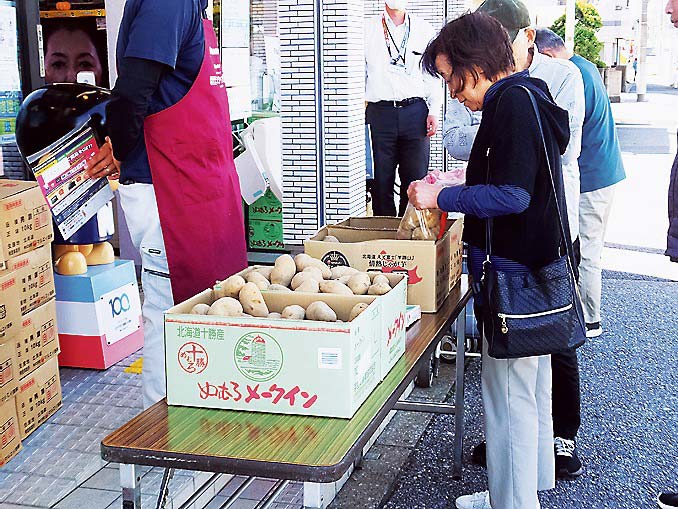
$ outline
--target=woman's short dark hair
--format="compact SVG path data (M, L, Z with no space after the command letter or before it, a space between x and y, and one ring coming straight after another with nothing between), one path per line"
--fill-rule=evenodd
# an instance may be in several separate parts
M434 76L439 76L435 62L439 55L446 57L451 65L453 74L460 82L460 90L464 89L466 73L470 73L477 81L479 77L476 68L482 70L488 79L493 80L502 73L511 72L516 68L510 39L507 32L496 19L484 13L475 12L465 14L445 25L437 36L431 41L423 54L421 64L424 71Z

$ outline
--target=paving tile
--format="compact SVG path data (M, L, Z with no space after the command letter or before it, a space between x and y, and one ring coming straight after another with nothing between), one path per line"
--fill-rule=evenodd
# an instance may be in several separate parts
M271 504L271 509L303 509L303 503L294 503L296 504L288 503L276 503L278 502Z
M120 495L116 492L80 487L75 490L62 500L54 507L57 509L105 509Z
M113 501L106 509L121 509L122 507L122 497L121 495ZM151 506L152 509L155 506Z
M28 477L26 474L16 473L4 471L0 473L0 502L4 502L9 495L15 491L17 486L23 483Z
M163 469L158 469L156 468L145 474L141 481L141 492L143 496L145 494L158 496L164 473ZM170 496L178 493L187 488L194 489L193 477L192 473L188 475L179 473L181 474L175 474L169 484L169 490Z
M218 494L219 496L228 497L234 493L242 484L245 481L246 477L240 476L235 476L220 490Z
M303 504L303 483L289 483L280 495L276 499L276 503L286 504L299 505Z
M100 456L74 451L58 449L34 448L32 450L27 447L26 452L33 452L27 461L22 462L19 471L35 476L52 477L77 481L80 484L104 467L104 463Z
M65 497L71 492L77 488L78 484L75 480L32 475L26 476L23 481L14 485L14 490L2 501L5 502L42 507L50 507Z
M255 508L259 501L238 498L233 505L231 505L229 509L251 509ZM228 497L217 496L203 509L218 509L224 504Z
M259 478L257 478L245 489L240 498L254 500L260 500L265 497L274 485L276 481L272 480Z
M142 477L154 467L146 466L136 466L137 472L139 472L140 473ZM105 468L109 469L113 469L117 472L119 472L119 464L117 463L108 463Z
M93 454L100 457L100 443L111 431L95 427L85 428L79 426L63 424L46 423L37 431L45 431L39 435L33 434L24 442L24 447L33 449L40 448L61 449Z
M113 490L120 493L120 478L118 469L107 468L103 468L87 480L82 486L86 488Z

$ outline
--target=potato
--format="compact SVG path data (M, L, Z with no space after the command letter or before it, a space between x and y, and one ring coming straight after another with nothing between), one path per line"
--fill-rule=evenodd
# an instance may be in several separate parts
M291 292L291 290L287 287L277 284L271 284L268 288L267 290L271 292Z
M308 279L314 279L309 273L305 272L300 272L295 274L291 281L290 286L291 289L294 290L297 288Z
M294 258L296 266L298 272L302 272L305 268L310 267L315 267L321 270L324 279L331 279L331 272L328 266L323 262L321 260L315 259L304 253L301 253Z
M337 281L324 281L318 285L322 293L327 293L345 295L350 296L354 295L349 287Z
M337 281L345 285L347 285L350 280L352 276L353 275L345 275L336 280Z
M191 314L205 315L209 313L210 307L208 304L203 303L199 303L194 306L191 310Z
M427 240L430 238L419 226L412 231L412 235L411 239L414 240Z
M334 236L330 235L328 235L322 240L325 242L333 242L337 243L340 242L338 238Z
M281 319L282 317L281 313L274 312L270 312L267 318L272 319Z
M344 276L349 275L353 275L359 272L358 270L352 267L346 266L339 266L331 268L331 279L338 279Z
M296 272L296 266L293 258L289 254L285 254L278 257L275 262L275 265L270 275L270 282L274 284L279 284L285 286L289 286L292 279Z
M370 276L366 273L359 273L350 277L347 285L355 295L362 295L366 294L371 283Z
M224 297L215 301L210 307L208 314L213 315L227 317L238 317L242 315L243 311L243 307L239 301L230 297Z
M300 273L303 274L309 274L315 279L319 282L323 281L324 279L322 270L318 267L310 266L311 267L307 267Z
M270 281L271 273L274 267L272 266L262 266L262 267L255 268L253 272L256 272L260 274Z
M352 321L363 312L368 308L369 304L365 303L357 303L351 310L349 316L349 322Z
M269 280L259 272L255 270L249 273L245 276L245 280L252 283L256 284L260 290L266 290L269 288L270 284Z
M256 284L248 282L241 290L239 294L239 299L245 313L249 314L256 317L267 317L269 313L267 306L259 289Z
M233 275L223 281L218 282L213 288L213 297L215 300L224 297L238 298L240 290L243 288L246 283L245 279L239 275Z
M337 320L337 316L330 306L325 303L321 301L316 301L309 305L306 311L306 319L311 320L317 321L336 322Z
M424 221L427 227L431 229L437 226L440 226L441 218L441 213L436 210L423 210Z
M369 295L383 295L389 292L391 289L390 285L382 283L378 283L380 284L373 284L369 287L368 292Z
M283 319L287 319L302 320L305 318L306 310L302 307L298 305L292 305L285 307L282 311L281 315Z
M303 283L294 290L298 292L315 293L319 293L319 282L311 277L304 279Z
M372 284L385 284L390 286L390 282L388 278L388 277L381 273L372 273Z

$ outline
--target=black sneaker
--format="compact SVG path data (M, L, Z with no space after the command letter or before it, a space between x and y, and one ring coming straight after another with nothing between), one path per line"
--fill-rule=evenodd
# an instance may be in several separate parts
M603 332L600 322L593 323L586 323L586 338L593 338L601 336Z
M577 455L575 441L564 439L560 437L555 437L554 441L555 455L555 468L556 478L561 479L572 479L581 475L583 471L582 464Z
M658 504L661 509L678 509L678 493L663 492L659 494L657 501Z
M486 459L486 442L484 441L474 447L471 458L473 464L487 468L485 467L487 466Z

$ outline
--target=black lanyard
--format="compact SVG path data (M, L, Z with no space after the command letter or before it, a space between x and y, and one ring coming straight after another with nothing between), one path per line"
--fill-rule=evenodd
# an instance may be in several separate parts
M406 66L406 50L409 39L410 31L410 20L409 15L407 15L406 24L406 30L399 50L397 44L388 27L384 14L382 14L382 23L385 41L391 62L391 65L399 65ZM391 46L391 42L392 42L397 51L397 57L393 57ZM402 60L402 64L398 63Z

